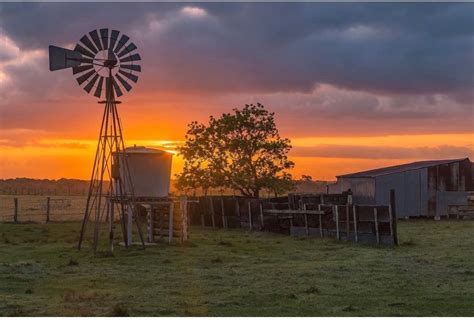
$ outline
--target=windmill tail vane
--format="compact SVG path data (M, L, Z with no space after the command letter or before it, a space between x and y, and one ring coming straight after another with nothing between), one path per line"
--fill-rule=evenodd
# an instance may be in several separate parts
M142 246L145 247L142 229L139 220L136 215L136 205L133 186L123 136L121 122L118 113L116 97L122 96L124 92L128 92L132 89L132 85L138 81L138 75L141 71L141 66L137 63L142 60L137 51L137 47L128 36L117 31L104 28L99 30L94 30L83 36L72 50L50 45L49 50L49 63L50 71L62 70L71 68L77 82L88 94L92 94L99 99L103 97L105 100L98 102L105 105L91 177L84 215L81 228L78 249L81 249L90 222L94 224L92 239L93 251L97 252L100 238L101 224L104 220L109 220L108 236L109 240L109 250L113 250L115 212L117 211L121 222L124 246L128 247L130 243L125 223L126 218L136 223Z

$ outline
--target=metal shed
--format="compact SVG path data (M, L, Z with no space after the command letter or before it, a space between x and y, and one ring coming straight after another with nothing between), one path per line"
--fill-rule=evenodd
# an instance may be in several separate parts
M374 204L381 205L389 203L389 189L394 189L396 193L397 217L414 216L440 216L448 214L448 205L460 205L467 204L467 193L474 190L474 166L468 157L461 159L441 160L421 161L338 176L335 184L329 186L329 193L339 193L351 189L353 196L353 203L358 204Z

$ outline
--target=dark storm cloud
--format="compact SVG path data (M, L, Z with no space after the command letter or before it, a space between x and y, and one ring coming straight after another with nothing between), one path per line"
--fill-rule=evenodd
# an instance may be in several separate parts
M0 5L0 29L23 50L43 48L52 43L63 44L73 43L84 33L97 27L108 26L131 33L138 45L144 58L144 79L147 87L164 90L193 90L203 92L310 92L317 85L323 83L343 88L393 95L447 93L459 103L473 104L469 94L474 84L474 4L405 3L381 4L341 3L337 4L317 3L243 3L239 4L195 3L191 4L143 3L139 4L121 3L112 4L72 3L11 3ZM205 15L187 15L180 11L185 6L205 9Z

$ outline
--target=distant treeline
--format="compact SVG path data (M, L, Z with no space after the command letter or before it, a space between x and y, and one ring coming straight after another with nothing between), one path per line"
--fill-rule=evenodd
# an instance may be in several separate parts
M7 195L86 195L89 187L89 181L76 179L64 179L64 178L56 180L42 179L17 178L13 179L0 179L0 193Z
M43 179L17 178L13 179L0 179L0 194L7 195L87 195L90 181L77 179L68 179L62 178L57 180ZM327 185L333 182L323 181L317 181L297 180L294 192L300 193L326 193ZM229 190L209 190L208 195L232 194L233 192ZM174 186L174 180L172 180L170 192L177 193L177 191ZM203 195L203 191L197 190L194 195ZM264 194L261 196L274 196L270 194Z

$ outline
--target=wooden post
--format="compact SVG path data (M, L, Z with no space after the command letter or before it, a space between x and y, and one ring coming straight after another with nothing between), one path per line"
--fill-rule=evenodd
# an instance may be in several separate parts
M132 241L133 241L132 237L133 225L133 210L129 202L127 205L127 238L128 246L132 245Z
M350 215L349 210L350 206L348 205L346 205L346 240L349 241L350 239Z
M227 229L227 218L225 214L224 204L224 200L225 199L221 198L221 206L222 220L223 228L226 229Z
M212 227L215 228L215 218L214 213L213 198L211 197L209 198L210 202L210 209L211 213Z
M16 223L18 222L18 198L14 198L14 209L13 222Z
M162 239L163 216L163 209L164 208L160 207L158 218L159 222L158 220L159 228L159 234L158 232L160 240Z
M336 231L337 239L340 240L339 222L339 216L338 207L339 206L335 205L333 207L335 211L336 223Z
M174 228L173 224L174 220L173 222L174 216L173 218L174 210L174 203L172 202L170 203L169 218L168 235L168 242L171 243L173 238L173 228Z
M114 222L114 205L111 199L108 199L107 204L108 215L109 229L109 251L112 252L113 252L114 248L113 247L113 242L114 236L113 232Z
M324 196L322 193L320 196L320 203L323 204L324 204Z
M195 202L189 202L189 204L188 205L188 201L187 197L185 197L186 201L186 214L187 226L189 227L191 224L191 220L190 215L194 215L192 214L196 212L196 207ZM191 205L193 206L191 210Z
M241 219L240 208L239 199L237 198L233 199L235 200L235 204L236 208L235 206L236 215L238 216L239 222L239 226L241 229Z
M204 214L206 211L207 210L203 210L203 201L202 203L203 198L200 198L198 204L197 208L199 211L201 223L201 227L205 227L205 221Z
M182 218L182 225L181 240L182 242L185 241L189 239L188 230L188 224L189 226L188 219L189 221L188 212L188 206L187 197L183 197L181 198Z
M260 219L261 227L262 231L264 227L264 221L263 206L262 202L260 200Z
M395 245L398 245L399 244L398 240L397 229L397 222L396 203L396 198L395 191L396 190L392 189L390 191L390 208L393 222L392 223L393 237L393 241Z
M249 200L248 205L248 210L249 226L249 231L252 231L252 221L251 206L251 200Z
M354 205L352 206L353 214L354 226L355 242L358 242L358 236L357 221L356 206Z
M393 220L391 207L390 203L388 207L389 215L389 219L390 235L393 242L394 242L393 239L394 239L393 230Z
M50 221L50 197L47 197L46 202L46 223L49 223Z
M308 220L306 212L304 215L305 226L306 236L309 236L309 231ZM303 206L303 210L306 211L307 209L307 207L305 203Z
M323 238L322 221L322 216L323 215L319 214L319 225L320 233L320 237ZM318 211L321 211L321 206L319 203L318 207Z
M375 228L377 244L381 243L380 242L379 230L378 219L378 212L377 208L374 208L374 216Z
M148 222L148 241L151 243L155 242L154 241L154 219L153 206L152 208L151 204L149 208L147 208Z

